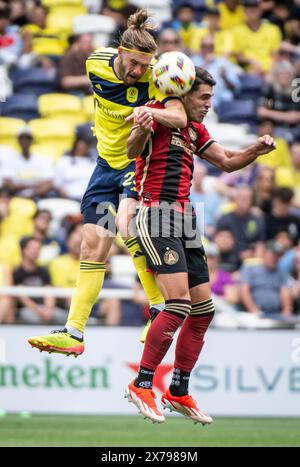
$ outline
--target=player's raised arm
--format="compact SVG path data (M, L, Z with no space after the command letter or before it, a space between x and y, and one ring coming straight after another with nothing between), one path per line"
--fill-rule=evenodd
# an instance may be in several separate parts
M151 108L150 110L153 120L170 128L184 128L187 124L187 117L185 109L183 104L181 100L176 98L172 98L164 103L164 108ZM129 121L134 119L140 125L141 120L146 113L149 113L149 108L145 106L135 108L131 116L130 116L125 120Z
M140 123L133 126L131 133L127 141L127 155L129 159L133 159L139 156L143 151L148 140L150 139L152 131L153 119L150 110L153 110L148 107L145 107L148 111L143 114L139 119Z
M226 150L220 145L214 142L204 152L202 156L210 163L227 172L232 172L245 167L255 161L257 157L268 153L272 151L276 148L276 144L273 138L267 134L257 139L256 143L248 147L243 150L237 151Z

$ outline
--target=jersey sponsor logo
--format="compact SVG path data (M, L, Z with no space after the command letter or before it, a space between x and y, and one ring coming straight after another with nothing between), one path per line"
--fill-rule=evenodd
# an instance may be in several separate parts
M97 106L107 115L112 118L118 120L124 121L126 117L126 115L124 115L120 112L113 111L110 109L106 107L97 99L96 100Z
M126 98L128 102L133 103L137 101L138 99L138 89L135 87L129 87L127 90L126 94Z
M172 249L167 248L167 250L165 254L164 255L164 262L169 265L173 265L177 263L179 259L179 254L174 250L170 250Z
M190 146L180 138L174 135L173 135L171 140L171 144L183 148L186 153L190 155L193 155L193 150L191 150Z

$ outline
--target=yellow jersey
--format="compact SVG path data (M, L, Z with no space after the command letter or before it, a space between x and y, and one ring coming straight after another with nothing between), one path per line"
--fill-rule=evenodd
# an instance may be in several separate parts
M244 23L246 18L243 7L239 4L234 10L230 10L227 6L227 5L223 3L219 3L217 7L219 9L220 15L220 26L221 30L230 29L240 24Z
M263 21L262 21L258 29L254 31L246 24L240 24L232 29L233 40L234 44L233 49L233 53L241 53L248 59L254 59L259 62L264 72L268 72L272 66L273 60L273 55L279 48L281 40L281 31L276 25Z
M152 80L151 67L146 72L137 82L132 85L128 86L121 80L117 76L114 69L114 62L117 57L117 49L111 48L99 48L87 58L86 65L87 74L92 84L95 101L95 132L98 143L97 147L98 153L101 158L105 159L111 168L121 170L128 166L132 161L128 159L126 152L126 142L129 136L132 126L132 122L126 122L125 118L131 114L134 108L146 104L149 100L154 99L162 101L168 98L160 92L155 86Z
M56 287L62 287L71 288L75 286L79 268L80 261L73 258L68 254L67 254L56 257L51 263L49 269L52 285Z

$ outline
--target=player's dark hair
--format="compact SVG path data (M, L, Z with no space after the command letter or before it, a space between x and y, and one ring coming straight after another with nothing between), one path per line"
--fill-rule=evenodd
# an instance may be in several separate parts
M145 9L140 9L130 16L127 23L127 28L121 36L120 41L120 45L129 49L133 49L148 53L153 53L157 50L157 45L150 31L153 31L153 25L148 21L151 17L150 13Z
M196 66L195 67L196 75L195 80L192 87L190 92L192 92L197 91L201 84L206 84L210 86L212 86L216 85L216 82L210 73L206 70L200 67Z

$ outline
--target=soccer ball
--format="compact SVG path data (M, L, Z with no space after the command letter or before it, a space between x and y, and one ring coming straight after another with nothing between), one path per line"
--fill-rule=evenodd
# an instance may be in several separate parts
M152 69L152 76L155 86L165 95L181 96L185 94L190 90L195 79L195 69L193 64L189 57L181 52L173 51L171 52L167 52L161 55L155 64Z

